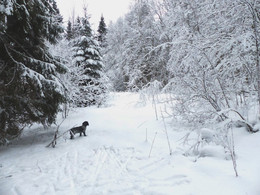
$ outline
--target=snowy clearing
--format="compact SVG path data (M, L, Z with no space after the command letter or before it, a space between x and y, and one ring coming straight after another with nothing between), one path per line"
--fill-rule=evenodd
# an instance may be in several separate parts
M128 93L117 93L112 95L106 107L100 108L92 107L74 110L61 126L59 131L63 132L74 126L79 125L86 119L90 125L87 130L88 137L76 135L74 140L70 140L68 134L58 140L56 148L49 148L45 147L52 139L56 126L48 130L44 130L41 126L35 126L25 130L21 138L7 147L0 147L0 195L53 194L98 194L157 194L196 195L260 195L260 158L259 154L260 142L260 133L249 134L242 128L234 129L238 171L239 177L235 177L231 159L227 160L224 151L221 147L209 144L202 149L203 157L198 158L190 156L183 156L186 146L182 146L181 138L187 133L181 125L167 125L172 155L169 155L169 148L162 120L156 121L152 104L138 104L139 98L138 94ZM152 142L153 146L151 151Z

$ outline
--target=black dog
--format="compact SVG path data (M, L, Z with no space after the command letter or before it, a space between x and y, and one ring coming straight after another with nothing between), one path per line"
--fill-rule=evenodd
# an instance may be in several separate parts
M70 134L70 139L73 139L75 134L77 133L81 134L79 135L81 136L83 132L84 136L86 136L86 132L85 134L86 130L86 127L90 125L89 124L88 121L86 121L82 123L82 126L75 127L69 130Z

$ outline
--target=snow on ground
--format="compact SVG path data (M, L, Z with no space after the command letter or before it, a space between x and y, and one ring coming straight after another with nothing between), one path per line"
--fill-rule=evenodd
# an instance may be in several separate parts
M151 104L138 104L139 95L130 93L117 93L112 96L108 106L100 108L93 107L75 110L71 112L69 117L62 123L60 129L61 133L76 125L80 125L83 121L88 120L90 124L87 131L88 137L76 136L74 140L70 140L68 134L58 140L56 148L46 148L45 146L51 141L55 127L45 130L37 125L25 130L21 138L7 147L0 147L0 195L8 195L47 194L64 195L85 194L89 195L112 194L137 194L149 194L200 195L260 195L260 157L259 153L260 143L260 133L249 134L243 129L235 129L235 143L239 177L235 177L231 160L225 159L222 149L217 146L209 145L205 147L204 152L210 154L200 158L191 157L183 155L184 149L180 140L187 132L180 126L167 126L172 154L169 156L169 148L162 120L156 121L154 109ZM150 149L155 136L154 147Z

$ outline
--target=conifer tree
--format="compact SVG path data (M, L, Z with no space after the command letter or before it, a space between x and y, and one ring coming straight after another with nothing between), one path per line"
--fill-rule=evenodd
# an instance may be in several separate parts
M73 38L73 34L72 30L73 32L72 28L72 24L70 20L69 20L67 24L66 34L66 38L67 40L71 40Z
M79 37L81 33L80 34L82 25L81 22L81 18L79 16L77 17L75 22L73 22L72 32L73 36L73 38L78 38Z
M103 47L106 45L106 43L105 45L106 39L105 37L107 33L107 28L105 23L103 15L102 15L99 23L98 30L98 36L97 38L102 48Z
M58 78L58 74L66 72L66 68L59 62L61 61L50 54L45 42L46 39L53 43L57 42L59 35L63 30L61 22L62 19L55 7L55 0L45 0L17 1L13 0L10 8L10 12L0 10L0 14L4 15L5 21L2 25L5 30L0 31L0 122L0 142L4 142L19 135L25 126L36 122L46 125L52 124L55 120L60 103L65 100L63 85Z
M105 88L101 80L103 79L101 77L103 68L103 64L100 52L100 49L97 41L95 41L89 21L89 17L87 15L85 9L85 16L79 20L77 18L77 24L81 24L79 32L80 32L79 36L75 39L74 50L74 54L75 52L74 58L75 64L79 67L79 71L78 76L79 76L78 85L80 89L80 93L77 99L78 99L77 106L83 107L88 106L94 104L100 104L102 100L101 96L103 97L104 91L105 93Z
M47 36L47 40L53 43L57 43L57 39L58 41L61 37L61 35L60 33L64 31L63 27L62 26L63 19L57 6L57 4L55 0L47 0L45 4L46 4L46 7L49 11L48 15L49 19L48 24L49 22L49 28L48 26L47 32L49 36ZM42 0L43 2L45 1L43 0Z

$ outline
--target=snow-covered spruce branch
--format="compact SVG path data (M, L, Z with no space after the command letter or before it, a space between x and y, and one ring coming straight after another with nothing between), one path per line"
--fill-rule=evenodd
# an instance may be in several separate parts
M22 45L14 38L9 34L8 33L4 33L4 35L5 35L18 45L28 56L31 56L31 54L25 49L23 45ZM3 39L2 40L4 43ZM1 39L1 35L0 37Z
M16 76L16 71L18 70L14 69L13 76L7 84L5 84L5 87L11 84L14 80Z
M24 76L24 77L28 75L30 77L34 78L38 85L41 86L42 86L41 82L45 82L46 83L55 85L57 87L54 89L61 91L63 91L62 90L64 86L57 77L53 77L51 78L55 80L46 79L42 74L41 74L27 67L22 63L15 60L11 54L6 46L5 44L5 49L9 57L16 65L21 67L23 69L23 73L22 76ZM34 62L42 62L38 60L37 60ZM49 64L51 63L47 63L45 64ZM56 81L59 80L59 82ZM14 74L14 76L13 79L15 76ZM40 88L41 90L41 87Z
M37 75L39 78L44 79L45 79L44 76L35 71L31 69L30 69L23 64L23 63L16 61L10 53L7 47L6 46L5 44L4 46L6 51L9 57L16 65L21 66L24 70L24 72L28 71L32 71L30 72L34 73L30 75Z
M42 70L47 71L49 72L47 73L55 73L56 71L56 66L52 63L42 61L31 57L27 56L20 52L14 49L10 48L11 50L24 58L29 62L32 63L36 64L41 66Z

